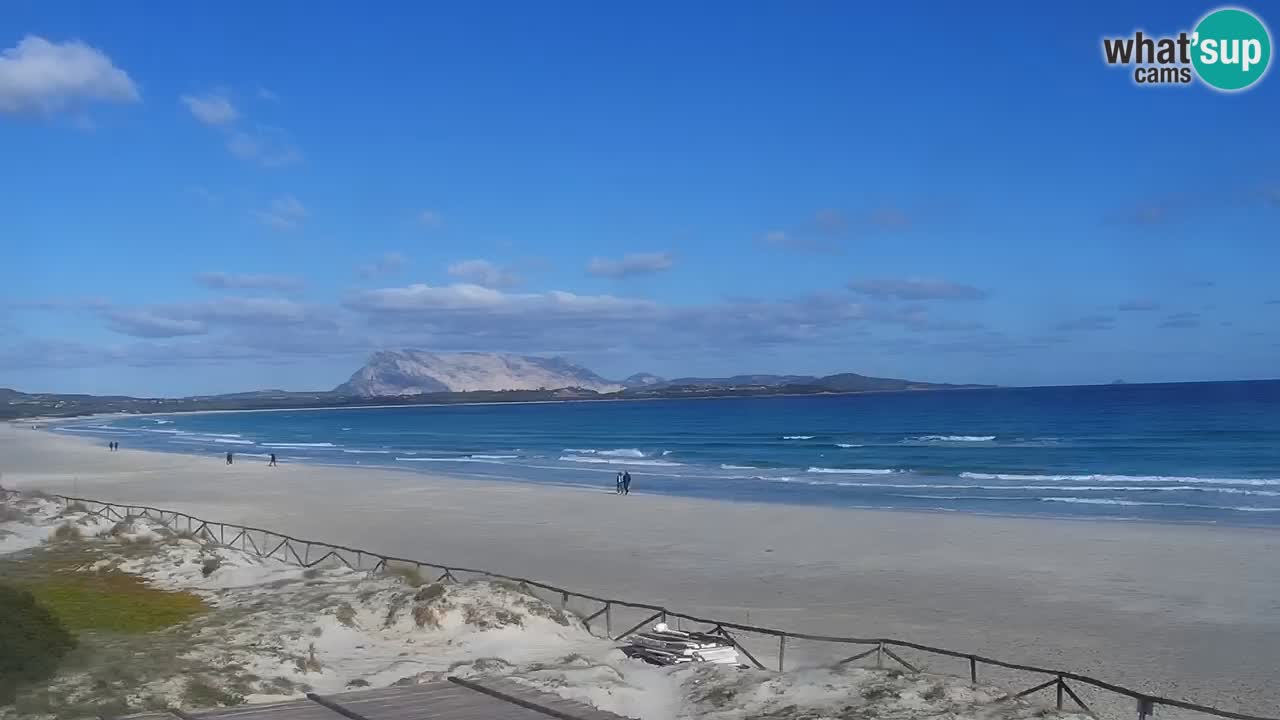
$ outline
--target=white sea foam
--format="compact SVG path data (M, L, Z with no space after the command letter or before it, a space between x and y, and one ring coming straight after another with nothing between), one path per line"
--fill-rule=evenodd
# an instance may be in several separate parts
M1267 497L1280 497L1280 491L1258 490L1225 487L1176 485L1161 486L1157 485L1126 486L1112 485L981 485L958 483L890 483L868 482L845 482L842 486L887 489L919 489L932 490L936 489L998 491L1055 491L1116 492L1189 492L1217 493ZM975 496L967 496L965 499L986 499L991 496ZM770 480L776 479L757 475L757 479ZM1036 498L1021 497L1027 500Z
M223 444L248 445L255 445L253 441L230 438L214 438L211 442Z
M403 462L436 462L469 463L504 464L499 461L475 457L414 457L410 458L397 456L395 460Z
M126 431L114 430L109 430L82 428L63 427L55 428L55 430L65 432L75 432L92 433L96 435L104 434L111 435L126 435L131 434Z
M727 464L721 464L719 468L726 470L753 470L758 469L752 466L746 466Z
M647 459L619 458L589 457L571 455L559 456L559 461L583 463L604 464L635 465L636 466L655 466L668 467L681 466L684 464L675 462Z
M814 473L838 474L877 475L885 475L894 474L901 471L890 469L832 468L819 467L809 467L805 472Z
M911 438L910 441L925 442L987 442L995 440L996 436L992 435L977 436L963 435L926 435L917 437Z
M473 454L468 457L473 459L486 460L493 460L516 459L520 456L516 455L500 455L478 454Z
M836 443L836 446L840 448L859 448L864 446L860 444L844 443Z
M1280 512L1280 508L1248 507L1231 507L1203 504L1138 501L1118 499L1067 497L1046 497L1038 499L1043 502L1051 502L1098 505L1183 507L1188 508L1239 511L1244 512Z
M1106 483L1146 483L1236 485L1263 486L1280 485L1280 479L1269 478L1265 479L1241 479L1174 476L1145 476L1123 475L1089 474L1072 475L993 473L962 472L959 477L966 479L983 480L1025 481L1035 482L1040 481L1060 482L1067 481Z
M608 450L594 449L585 449L565 448L564 452L586 455L596 455L612 457L622 457L641 458L646 456L641 450L633 448L607 449Z
M277 448L331 448L336 446L332 443L324 442L318 443L262 443L263 446Z
M782 439L787 440L807 440L812 439L816 436L808 435L791 435L787 436L782 436Z
M350 449L343 449L342 452L352 454L390 454L393 452L389 450L372 450Z

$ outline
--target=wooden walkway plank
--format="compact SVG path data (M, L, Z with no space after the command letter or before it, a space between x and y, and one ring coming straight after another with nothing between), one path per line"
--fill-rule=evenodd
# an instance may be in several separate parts
M509 680L488 678L471 680L449 680L406 686L324 695L309 694L301 700L206 710L189 714L194 720L365 720L549 720L626 720L620 716L598 710L589 706L535 690ZM129 720L176 720L179 716L167 713L145 713L129 716Z

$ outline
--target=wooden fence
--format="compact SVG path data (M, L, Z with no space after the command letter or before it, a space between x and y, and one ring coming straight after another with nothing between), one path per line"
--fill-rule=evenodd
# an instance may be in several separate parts
M904 649L967 661L971 682L978 683L980 667L987 666L1033 674L1048 679L1019 692L1007 694L1005 701L1049 691L1055 692L1055 707L1065 709L1067 700L1092 717L1101 717L1075 691L1081 684L1133 700L1139 720L1149 720L1160 706L1236 720L1280 720L1276 718L1246 714L1144 693L1082 674L1028 665L893 638L828 636L794 632L696 616L650 604L595 596L528 579L476 569L398 557L319 541L301 539L264 529L206 520L182 512L61 495L43 495L68 505L80 503L88 513L110 519L148 518L205 543L238 549L263 558L272 558L310 568L332 561L357 571L382 572L394 566L432 572L436 582L458 582L472 578L499 580L517 584L531 591L540 591L567 611L572 600L587 607L574 610L590 632L618 641L656 622L678 622L726 638L758 669L787 669L787 644L802 641L857 647L859 651L834 662L837 666L873 658L876 667L884 667L886 658L914 673L920 670L898 652ZM776 663L766 664L743 644L743 633L776 640ZM615 632L615 617L621 609L644 618ZM0 493L21 494L1 488Z

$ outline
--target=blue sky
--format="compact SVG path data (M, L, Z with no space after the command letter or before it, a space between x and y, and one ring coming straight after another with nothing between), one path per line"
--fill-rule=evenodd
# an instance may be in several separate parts
M375 349L391 347L563 354L608 376L850 371L939 381L1034 384L1258 378L1280 376L1280 141L1280 81L1272 73L1248 92L1225 95L1202 86L1140 87L1101 60L1102 36L1185 31L1214 4L1118 2L1027 10L1026 4L678 3L519 3L339 5L335 3L201 4L10 2L0 13L0 152L7 172L0 199L0 385L30 390L178 394L272 387L311 389L336 386Z

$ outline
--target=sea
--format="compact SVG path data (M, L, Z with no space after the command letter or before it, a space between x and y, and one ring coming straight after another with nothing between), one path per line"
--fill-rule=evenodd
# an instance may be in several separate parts
M272 452L283 462L421 471L452 476L459 483L477 479L568 486L613 492L617 472L630 472L633 492L726 500L892 510L1266 526L1280 526L1280 380L933 391L811 396L464 405L207 413L81 419L56 425L54 431L120 442L123 447L184 453L217 462L229 451L241 462L262 462Z

